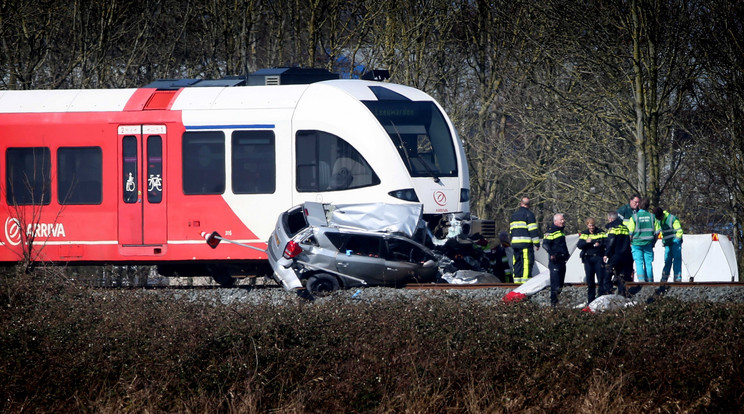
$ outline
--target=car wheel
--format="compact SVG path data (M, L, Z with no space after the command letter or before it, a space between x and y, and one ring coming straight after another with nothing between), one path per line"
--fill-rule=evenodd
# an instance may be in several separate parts
M324 273L319 273L311 276L307 279L306 289L316 296L321 296L326 295L334 291L339 289L339 283L335 276Z

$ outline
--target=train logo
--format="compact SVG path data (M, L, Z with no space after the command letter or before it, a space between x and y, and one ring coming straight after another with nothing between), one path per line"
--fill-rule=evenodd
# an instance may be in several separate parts
M5 237L7 242L15 247L21 243L21 225L19 220L15 218L7 217L5 224Z
M440 206L445 206L447 202L447 198L444 192L440 191L437 191L433 193L434 202Z
M35 238L66 237L66 232L62 223L29 223L25 233L29 238L33 236ZM21 244L23 227L20 221L16 218L8 217L5 223L5 240L11 245L16 246Z

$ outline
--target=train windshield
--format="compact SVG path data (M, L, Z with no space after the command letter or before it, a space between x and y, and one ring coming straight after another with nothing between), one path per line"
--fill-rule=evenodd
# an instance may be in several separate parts
M364 102L388 133L412 177L452 177L457 176L457 164L453 140L449 129L444 117L435 104L429 101L418 102L407 100L390 100L368 101Z

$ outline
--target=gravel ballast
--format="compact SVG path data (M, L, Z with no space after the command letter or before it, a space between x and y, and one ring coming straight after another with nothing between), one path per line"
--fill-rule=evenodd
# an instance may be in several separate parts
M414 301L434 298L439 295L454 296L486 305L500 305L504 296L511 291L512 287L491 287L479 289L464 289L454 286L450 289L401 289L382 287L355 288L337 291L323 297L317 297L309 304L320 304L328 302L347 303L373 303L394 300ZM172 294L177 297L192 301L203 301L214 304L255 304L286 305L309 302L294 293L285 291L276 287L259 286L252 287L176 290L154 290L149 292L160 294ZM699 285L691 284L651 284L631 286L630 290L634 293L631 299L634 305L646 304L663 297L667 297L689 302L744 302L744 284ZM587 287L580 285L564 287L559 297L559 307L582 308L587 305ZM546 288L528 298L529 301L541 306L549 306L549 289Z

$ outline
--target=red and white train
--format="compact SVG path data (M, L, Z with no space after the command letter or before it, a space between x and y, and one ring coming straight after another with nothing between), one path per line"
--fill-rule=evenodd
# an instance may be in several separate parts
M236 86L242 79L162 81L138 89L0 91L0 240L0 262L12 264L29 252L34 260L57 263L86 264L155 264L164 275L214 274L223 279L230 274L251 274L266 268L266 254L229 243L211 250L200 233L216 231L229 239L263 249L279 213L304 201L339 203L374 202L423 203L425 216L434 219L450 213L469 213L469 175L463 147L450 120L435 99L418 89L390 83L335 79L302 84L302 69L261 70L249 77L248 86Z

